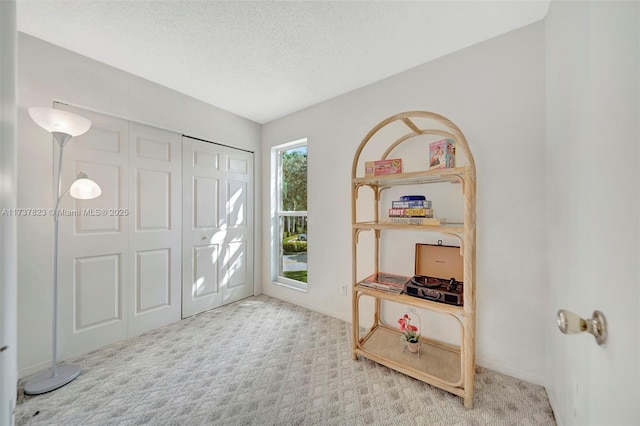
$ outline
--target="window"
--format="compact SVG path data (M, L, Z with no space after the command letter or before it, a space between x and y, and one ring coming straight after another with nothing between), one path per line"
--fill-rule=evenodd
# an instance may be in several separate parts
M271 188L272 210L272 279L276 283L302 290L307 290L307 242L308 238L307 227L307 140L303 139L272 148L272 183Z

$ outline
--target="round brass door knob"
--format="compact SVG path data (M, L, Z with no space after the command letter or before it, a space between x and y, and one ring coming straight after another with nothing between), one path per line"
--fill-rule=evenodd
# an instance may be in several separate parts
M578 315L570 311L564 310L558 310L556 322L560 331L565 334L574 334L583 332L587 332L591 334L595 337L597 344L602 345L606 340L607 333L606 326L606 320L603 313L599 311L594 311L591 319L585 320Z

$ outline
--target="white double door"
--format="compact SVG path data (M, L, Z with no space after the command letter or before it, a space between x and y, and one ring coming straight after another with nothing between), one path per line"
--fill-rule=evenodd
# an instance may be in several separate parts
M80 354L178 320L181 315L180 297L181 275L180 269L182 210L181 135L88 111L55 105L90 119L93 125L88 132L69 141L65 147L62 167L64 192L82 171L101 186L102 195L92 200L76 200L67 195L61 205L63 214L60 219L59 308L59 358Z
M185 317L247 297L254 294L253 249L253 154L248 152L190 138L183 137L183 199L185 207L183 221L183 279L182 310Z
M194 165L183 170L183 142L180 134L62 105L56 107L77 113L93 121L91 129L85 134L70 140L65 147L63 161L63 191L69 187L78 173L83 172L102 187L102 196L92 200L76 200L67 195L61 206L64 215L60 217L60 234L58 352L61 359L86 352L176 321L201 310L253 294L253 277L246 265L252 264L253 242L238 236L252 221L251 198L247 202L248 190L252 190L252 158L241 160L207 151L211 144L195 150L184 144L184 163ZM183 263L187 264L189 256L194 256L195 273L203 277L192 298L183 300ZM195 229L206 232L212 239L208 245L191 243L185 232L183 249L183 233L192 217L196 218ZM213 169L212 173L222 173L212 189L205 168L213 165L206 155L219 155L218 165L228 165L228 171ZM218 197L226 197L232 190L240 204L234 204L216 198L207 189L215 190ZM246 171L248 182L240 184L235 169ZM184 287L192 289L191 281L184 281ZM227 212L220 206L231 206ZM194 154L197 161L188 161Z

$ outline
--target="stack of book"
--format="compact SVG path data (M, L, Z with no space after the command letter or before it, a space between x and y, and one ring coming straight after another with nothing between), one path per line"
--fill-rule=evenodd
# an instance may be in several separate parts
M392 201L392 205L388 212L388 217L381 218L380 223L404 224L421 225L440 225L439 219L434 218L432 204L430 200L426 200L426 197L421 195L407 195L401 197L400 200Z
M370 288L387 293L396 294L400 294L404 289L405 284L412 278L383 272L379 272L371 275L357 284L360 286Z

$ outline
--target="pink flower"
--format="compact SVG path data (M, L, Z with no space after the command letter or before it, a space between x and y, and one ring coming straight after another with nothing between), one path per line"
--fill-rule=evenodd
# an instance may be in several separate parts
M406 322L404 318L400 318L398 321L400 328L401 331L404 331L406 326Z
M418 330L418 329L415 325L409 324L407 326L406 324L406 329L413 332L417 332Z

